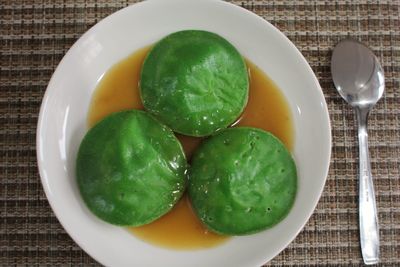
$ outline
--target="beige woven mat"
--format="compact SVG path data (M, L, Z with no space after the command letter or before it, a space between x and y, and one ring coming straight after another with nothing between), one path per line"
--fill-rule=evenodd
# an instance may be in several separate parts
M324 266L349 265L358 266L362 264L359 246L357 219L357 144L353 113L335 92L330 75L329 62L332 47L341 39L350 35L368 44L380 59L385 71L386 85L385 95L371 115L369 132L370 150L379 214L381 242L381 266L400 266L400 73L400 1L266 1L233 1L268 20L286 34L304 54L319 79L328 104L332 122L333 144L331 166L325 189L316 210L304 229L290 246L268 264L272 266ZM0 175L0 266L93 266L98 264L78 247L65 232L51 210L42 189L37 169L35 151L35 133L41 99L51 75L62 57L73 43L91 26L102 18L128 5L131 1L39 0L0 0L0 144Z

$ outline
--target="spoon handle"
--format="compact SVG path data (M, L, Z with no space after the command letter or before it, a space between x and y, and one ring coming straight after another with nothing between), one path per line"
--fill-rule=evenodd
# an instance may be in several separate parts
M357 108L356 110L358 125L359 151L359 214L360 236L362 256L365 264L376 264L379 260L379 235L377 213L370 163L368 148L368 143L367 122L369 110L367 109Z

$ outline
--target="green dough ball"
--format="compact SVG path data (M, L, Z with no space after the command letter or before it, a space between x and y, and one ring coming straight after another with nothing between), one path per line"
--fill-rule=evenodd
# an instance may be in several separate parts
M173 130L179 133L194 136L204 136L209 135L220 129L225 128L234 122L243 111L248 99L248 91L249 85L247 68L243 59L237 50L226 40L218 35L210 32L194 30L188 30L173 33L164 38L155 45L146 57L142 69L140 83L141 98L145 108Z
M180 144L170 129L160 123L145 112L136 110L115 113L107 117L92 128L85 136L80 146L76 164L77 181L82 196L89 209L100 218L112 224L128 226L139 226L153 221L169 211L180 198L185 188L185 175L187 164L182 148Z
M290 154L281 142L271 134L259 129L242 127L244 128L230 128L222 131L206 140L196 152L192 160L192 165L189 171L189 195L194 209L198 216L209 229L218 233L232 235L242 235L254 233L270 227L281 221L288 213L293 205L297 189L297 177L295 164Z

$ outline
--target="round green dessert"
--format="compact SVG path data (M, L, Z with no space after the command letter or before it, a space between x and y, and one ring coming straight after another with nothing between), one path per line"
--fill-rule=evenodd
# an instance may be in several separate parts
M82 196L89 209L100 218L112 224L127 226L139 226L153 221L169 211L180 198L185 188L185 175L187 164L181 145L170 129L160 123L147 113L138 110L114 113L102 120L87 133L80 146L76 164L77 181Z
M297 188L297 181L296 166L290 154L281 142L276 137L269 133L259 129L242 127L244 128L230 128L222 131L206 140L196 152L192 160L192 165L189 171L189 194L193 208L203 223L211 230L218 233L230 235L243 235L258 232L274 225L281 221L289 212L294 202Z
M248 99L248 92L249 84L247 68L243 58L231 43L218 35L207 31L189 30L172 33L159 41L151 50L143 63L140 81L140 88L141 98L145 108L174 131L183 134L193 136L206 136L233 123L243 111Z

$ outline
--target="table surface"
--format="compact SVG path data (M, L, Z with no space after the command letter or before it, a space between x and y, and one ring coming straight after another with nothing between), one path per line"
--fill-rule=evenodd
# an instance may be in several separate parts
M325 188L316 210L303 230L291 244L266 266L309 266L362 265L362 260L359 247L357 206L358 200L357 178L358 154L354 113L336 92L332 82L329 65L332 48L341 39L351 36L369 45L379 58L385 70L386 88L384 96L370 115L369 126L369 139L372 171L374 178L380 226L381 266L400 266L400 90L400 1L242 1L233 2L265 18L282 31L301 51L318 77L329 108L333 137L331 165ZM36 163L35 134L40 104L50 77L63 56L70 47L84 32L101 19L135 1L51 0L0 0L0 144L0 266L22 265L27 266L98 266L96 262L75 244L61 226L51 210L41 185Z

